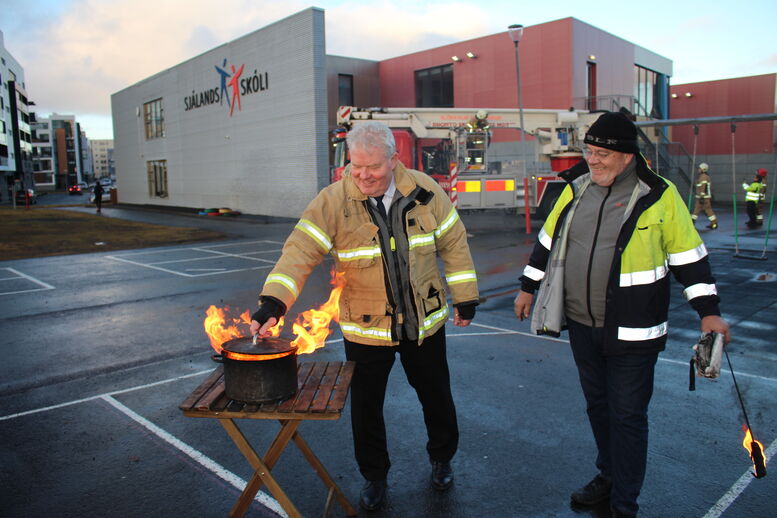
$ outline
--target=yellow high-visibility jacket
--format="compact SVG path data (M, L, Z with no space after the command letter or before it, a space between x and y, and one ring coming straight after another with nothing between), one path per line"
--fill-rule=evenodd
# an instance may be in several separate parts
M683 200L672 183L654 173L641 155L635 155L638 183L617 239L606 292L603 350L604 355L656 352L664 349L667 338L670 295L670 271L683 286L685 298L701 317L720 314L717 291L710 267L706 248L695 228ZM521 278L522 290L531 293L538 289L531 325L537 333L557 336L566 326L564 292L564 268L573 268L580 273L579 282L586 282L584 265L565 265L567 230L574 216L575 202L591 179L587 164L582 161L559 175L568 182L539 233L537 242Z
M386 285L386 262L379 235L379 228L374 222L367 208L368 199L350 178L350 164L345 170L343 179L326 187L311 201L283 247L282 256L266 279L261 295L274 297L290 308L298 297L309 274L329 253L333 256L337 272L345 273L345 286L340 299L340 326L345 339L366 345L389 346L399 343L396 331L397 318ZM391 249L407 259L410 289L418 322L418 343L444 326L449 315L446 284L454 304L478 301L476 274L466 239L466 230L448 196L432 178L423 173L407 169L399 162L393 171L397 195L414 200L403 216L404 229L393 229L404 234L402 239L391 240ZM446 283L444 283L437 264L437 254L443 261Z

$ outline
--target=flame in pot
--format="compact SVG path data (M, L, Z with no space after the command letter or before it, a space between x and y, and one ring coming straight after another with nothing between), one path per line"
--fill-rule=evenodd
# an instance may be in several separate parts
M754 471L753 475L757 478L761 478L766 476L766 471L765 458L763 452L763 444L753 438L751 431L746 425L743 425L743 430L745 434L742 444L743 446L749 453L754 466Z
M221 308L211 305L206 312L206 317L203 323L205 331L209 338L212 347L216 352L220 354L222 350L222 344L232 339L248 336L251 319L249 309L242 313L239 318L234 318L229 315L229 308ZM283 319L282 317L277 325L270 329L271 336L278 336L283 325Z
M295 338L290 345L297 347L297 354L308 354L325 345L325 340L332 333L328 326L332 320L339 322L339 299L345 285L344 273L337 272L333 269L331 273L332 277L330 282L333 287L328 300L318 308L313 308L299 314L292 327ZM249 328L251 321L249 309L242 313L238 319L229 315L229 308L221 308L211 305L206 312L206 317L203 324L213 349L220 354L222 350L222 344L232 339L250 336ZM281 317L278 323L270 329L271 336L278 337L284 324L284 317Z

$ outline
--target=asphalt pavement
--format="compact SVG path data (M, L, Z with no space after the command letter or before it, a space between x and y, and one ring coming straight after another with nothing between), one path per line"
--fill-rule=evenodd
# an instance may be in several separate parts
M70 516L131 517L226 516L253 471L216 420L184 418L177 406L215 367L202 324L208 305L229 306L239 311L255 307L257 294L295 221L251 217L219 218L168 211L104 205L103 216L220 230L230 237L217 242L0 262L0 301L4 360L0 368L0 515L9 517ZM399 366L392 372L385 406L392 464L387 505L383 510L359 515L379 517L609 517L606 504L589 510L570 506L569 493L595 475L595 451L566 335L558 339L534 336L511 312L517 280L534 240L524 232L522 218L508 213L463 213L484 299L470 328L448 327L448 353L461 432L460 450L453 461L455 485L444 495L430 488L423 420L419 405ZM674 284L668 349L660 355L650 415L651 435L647 475L640 502L643 517L765 518L777 515L777 473L756 480L742 438L743 417L728 368L717 381L698 379L696 392L688 392L688 361L698 333L698 319ZM777 235L745 229L743 213L735 220L730 211L719 209L720 229L702 231L721 293L723 315L732 325L734 340L728 349L753 430L771 460L777 445ZM353 457L348 410L338 421L304 422L299 430L354 505L362 483ZM284 453L272 472L305 517L320 515L327 496L322 483L293 444ZM330 260L315 270L291 314L319 304L328 298ZM261 454L279 429L276 422L253 420L238 424ZM299 361L344 360L341 334L336 329L325 347ZM246 516L280 516L276 500L263 488ZM67 210L94 211L82 205ZM344 516L335 504L332 516Z

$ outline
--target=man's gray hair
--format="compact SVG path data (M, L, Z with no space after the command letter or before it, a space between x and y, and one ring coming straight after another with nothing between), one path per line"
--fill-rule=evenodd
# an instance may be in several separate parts
M375 148L384 150L386 158L391 158L396 151L396 146L394 137L389 127L385 124L375 121L370 121L365 123L357 125L348 133L346 138L347 144L350 149L359 148Z

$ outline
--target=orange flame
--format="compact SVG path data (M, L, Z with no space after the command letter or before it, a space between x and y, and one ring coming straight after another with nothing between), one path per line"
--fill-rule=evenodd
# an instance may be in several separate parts
M311 309L301 313L293 324L292 329L297 338L290 344L298 348L297 354L308 354L325 345L325 341L332 331L328 328L332 319L339 323L339 299L345 284L344 273L332 270L332 276L331 283L333 287L328 300L317 309Z
M747 450L754 465L754 475L756 478L760 478L766 475L765 459L763 452L763 444L753 438L751 431L746 425L743 425L743 430L745 434L742 444L745 449Z
M325 345L325 340L332 331L328 328L331 320L339 321L339 299L345 284L344 273L332 271L331 283L333 287L328 300L317 309L310 309L300 314L292 327L293 332L297 337L290 344L298 348L297 354L308 354ZM228 308L224 309L211 305L206 312L206 317L203 323L213 349L220 354L222 350L222 344L229 340L251 335L249 329L251 318L249 310L241 314L239 318L233 318L228 315ZM284 324L284 317L281 317L278 323L269 330L271 336L278 337Z
M224 309L211 305L206 312L206 317L203 323L205 331L209 338L212 347L217 353L221 353L222 349L222 344L231 339L248 336L251 319L249 309L242 313L239 318L235 318L228 315L229 308ZM271 336L278 336L283 323L282 317L277 325L270 329Z

